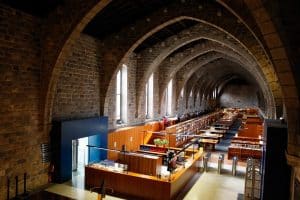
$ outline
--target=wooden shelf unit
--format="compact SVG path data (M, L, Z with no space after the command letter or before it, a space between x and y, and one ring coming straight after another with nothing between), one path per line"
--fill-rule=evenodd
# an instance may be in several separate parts
M159 131L160 129L160 122L154 121L156 122L150 122L144 125L136 126L121 128L109 132L108 137L108 146L107 144L108 149L121 150L122 150L122 146L125 145L127 151L135 151L139 150L139 145L145 143L145 140L149 140L152 136L152 132L155 131ZM111 160L117 160L119 155L115 152L109 151L107 155L108 155L107 158Z
M192 138L192 135L198 134L200 130L215 121L220 117L220 112L215 112L204 116L192 119L187 121L181 122L172 126L166 127L166 131L168 135L169 142L169 146L174 147L179 147L186 143L187 142Z
M118 161L123 164L127 164L128 166L128 171L144 174L148 175L155 176L160 173L161 168L162 164L162 158L161 156L145 155L134 153L129 153L125 152L123 153L119 153L118 156Z
M228 148L228 159L232 159L235 155L239 158L237 159L245 160L249 157L251 157L257 159L261 159L262 155L262 148L263 142L261 138L262 138L264 134L263 131L263 119L257 116L253 116L249 117L246 117L244 120L243 128L240 128L240 129L237 136L233 137L231 141L231 144ZM251 113L255 113L253 108L252 110L248 111Z
M242 147L235 147L229 146L228 151L228 159L232 159L235 156L237 156L239 160L245 160L250 157L256 159L261 159L262 155L262 149Z

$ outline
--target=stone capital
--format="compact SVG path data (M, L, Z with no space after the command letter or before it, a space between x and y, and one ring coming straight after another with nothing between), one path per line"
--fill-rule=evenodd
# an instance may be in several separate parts
M289 165L293 167L300 167L300 157L294 155L288 154L286 151L286 156L288 164Z

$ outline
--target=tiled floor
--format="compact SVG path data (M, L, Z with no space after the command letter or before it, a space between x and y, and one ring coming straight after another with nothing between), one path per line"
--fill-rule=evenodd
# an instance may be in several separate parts
M240 199L241 195L242 193L243 195L244 187L244 178L241 176L236 176L234 177L229 174L224 174L220 175L214 172L206 172L201 175L201 176L184 198L184 200L197 200L201 199L206 200L235 200Z
M70 186L67 184L55 184L46 189L46 191L68 197L72 199L85 200L97 200L97 196L98 196L96 193L88 191L88 190L81 189ZM113 197L108 195L106 195L105 199L108 200L119 200L120 198Z

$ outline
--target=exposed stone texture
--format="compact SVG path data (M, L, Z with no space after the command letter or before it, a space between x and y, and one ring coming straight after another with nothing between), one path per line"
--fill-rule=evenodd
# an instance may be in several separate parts
M289 131L289 141L288 152L300 158L299 113L299 85L291 68L289 58L290 54L281 43L281 30L272 23L279 20L266 13L261 0L227 1L234 12L227 9L218 1L206 1L200 10L199 1L188 1L174 0L165 8L159 8L151 14L132 21L129 26L115 27L116 31L100 41L80 33L97 13L102 10L109 0L74 0L66 1L43 20L0 5L0 135L0 199L5 199L5 180L27 172L29 176L28 185L29 189L35 189L46 184L48 164L41 163L40 144L48 141L51 120L88 117L103 114L109 116L109 128L115 128L115 73L123 63L128 65L128 125L145 121L144 104L144 86L150 74L154 71L154 119L164 115L163 92L174 68L169 67L176 64L178 73L174 75L173 90L174 97L173 114L202 110L214 106L217 102L211 98L211 91L220 83L204 73L187 73L197 61L201 66L195 72L208 63L220 59L227 59L248 67L251 74L262 75L261 79L257 79L261 88L270 89L266 102L276 101L268 108L271 116L275 108L280 111L283 103L285 104ZM204 23L213 24L218 28L207 29L203 26L193 32L187 30L158 44L146 49L137 55L133 53L134 49L148 37L166 26L183 19L200 20ZM220 49L213 45L215 57L204 55L184 60L187 63L179 63L190 53L172 54L181 47L204 36L208 39L219 41ZM246 101L254 98L254 94L242 101L244 105L254 103ZM182 88L185 88L184 96L177 99ZM221 9L222 17L216 16ZM193 96L189 97L189 92L193 90ZM243 8L237 10L239 4ZM12 194L14 185L10 187Z
M12 182L10 190L12 196L14 192L14 176L22 177L24 172L27 172L29 176L28 183L28 189L33 189L39 186L47 183L47 168L48 164L42 164L41 157L40 144L48 141L48 135L43 135L40 117L40 71L41 59L39 38L40 28L40 21L28 15L0 5L0 102L0 195L0 199L6 199L6 178L10 178ZM20 181L19 189L23 183Z
M254 87L250 85L237 85L231 84L227 86L226 86L220 97L220 106L223 107L239 107L243 108L252 107L258 107L257 88Z
M277 48L271 49L271 53L272 57L274 60L283 59L287 59L287 56L285 51L284 48L280 47L282 48Z
M280 60L275 60L274 62L275 68L278 73L281 72L286 72L290 71L289 63L288 60L284 59Z
M229 60L235 59L250 71L255 74L255 77L261 77L259 69L256 68L253 59L243 47L236 40L222 32L204 23L200 23L187 30L185 30L175 36L169 38L164 42L166 46L162 47L160 43L157 44L148 49L144 50L141 54L139 64L138 82L137 86L139 86L137 95L139 96L142 91L142 85L144 85L144 77L151 72L151 69L154 70L160 65L160 79L162 80L160 86L160 101L162 101L162 88L165 88L168 82L176 72L180 70L192 74L194 70L183 68L189 61L193 62L197 59L205 62L209 59L203 59L204 55L201 58L201 54L205 55L210 51L214 57L218 54L212 51L220 52L231 58ZM199 44L187 49L184 51L171 54L174 50L181 47L183 43L195 42L195 40L199 40ZM265 68L265 74L270 73L275 74L267 68ZM207 38L208 41L203 41L202 37ZM265 94L268 94L268 89L265 89ZM201 64L197 64L198 67L201 67ZM165 59L167 55L169 59ZM261 79L259 83L263 82ZM259 45L257 49L260 49ZM216 41L218 42L211 42Z
M44 56L43 60L42 75L44 77L41 83L41 89L43 116L43 120L45 124L44 131L49 132L50 128L49 124L52 119L52 111L57 82L60 75L60 70L71 53L74 44L80 36L81 32L94 16L108 4L112 0L103 0L99 2L98 0L74 0L71 2L65 3L49 15L43 26L43 33L41 34L42 54Z
M59 120L99 116L99 86L100 82L99 77L99 69L101 66L98 50L101 46L99 41L83 34L81 36L75 44L73 48L72 54L67 60L61 70L60 77L57 86L53 112L53 120Z
M268 34L276 32L275 28L272 21L268 21L266 22L260 23L257 25L261 28L261 32L264 34Z
M274 33L272 34L268 34L264 36L264 37L266 41L266 42L270 48L274 48L282 46L282 44L278 34Z

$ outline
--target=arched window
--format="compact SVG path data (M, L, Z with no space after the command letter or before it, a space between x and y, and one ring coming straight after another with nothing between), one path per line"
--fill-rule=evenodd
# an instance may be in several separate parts
M116 115L117 123L119 124L128 122L127 121L127 66L124 64L123 64L121 69L119 70L117 74L116 85Z
M167 87L165 95L166 97L166 112L165 112L167 116L171 115L172 109L172 80L170 80Z
M146 118L148 119L153 117L153 73L152 73L148 80L148 82L146 84L146 89L145 87L146 92L146 96L145 109Z
M183 87L180 93L180 97L183 98L184 93L184 89Z

